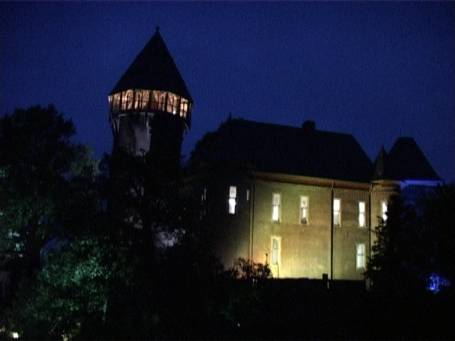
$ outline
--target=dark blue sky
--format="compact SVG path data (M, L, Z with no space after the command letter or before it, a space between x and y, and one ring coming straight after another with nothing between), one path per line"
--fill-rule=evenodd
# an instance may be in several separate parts
M97 155L110 151L112 140L107 111L107 94L160 24L161 32L194 98L193 128L185 138L183 152L188 156L196 141L206 132L215 129L229 114L253 120L299 126L305 119L314 119L319 129L351 133L356 137L370 157L374 159L382 144L388 150L398 136L413 136L439 174L447 180L455 180L455 3L369 3L365 2L333 3L268 3L0 3L0 113L10 112L16 107L53 103L75 122L78 132L77 140L91 145Z

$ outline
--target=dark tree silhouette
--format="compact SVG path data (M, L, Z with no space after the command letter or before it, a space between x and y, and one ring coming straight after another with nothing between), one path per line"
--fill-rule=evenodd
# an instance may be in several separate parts
M372 248L372 254L367 267L366 275L371 281L372 289L391 295L406 296L414 293L425 288L424 274L427 267L426 261L427 257L424 235L414 207L406 204L401 196L393 196L388 204L387 221L381 220L380 225L376 229L376 240Z
M447 280L451 285L446 289L451 290L453 296L455 285L455 268L454 264L455 256L455 229L453 228L455 219L455 184L438 187L435 191L428 194L421 203L422 209L422 217L421 222L425 237L424 239L426 244L425 251L426 251L429 264L428 268L428 272L441 276Z

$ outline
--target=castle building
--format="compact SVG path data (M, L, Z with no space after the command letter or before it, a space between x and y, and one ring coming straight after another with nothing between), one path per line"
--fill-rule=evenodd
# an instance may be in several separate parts
M325 274L329 279L362 280L375 235L373 231L382 219L387 220L387 207L390 196L397 193L411 196L439 183L440 179L416 143L412 138L399 138L388 153L383 148L373 164L352 135L318 130L314 121L306 121L300 128L238 119L228 119L214 132L206 134L198 143L190 159L190 174L188 182L201 194L203 222L212 228L214 250L224 265L229 268L240 257L270 265L274 278L322 278ZM158 30L122 77L109 96L110 115L114 136L114 148L120 148L134 155L149 153L151 157L176 163L180 158L181 145L184 131L190 128L192 99Z
M332 280L362 280L366 265L375 237L374 229L379 225L381 219L387 220L387 207L390 196L399 193L408 196L437 184L441 181L420 149L412 138L398 138L388 154L382 150L374 165L352 135L317 130L314 122L306 122L300 127L294 127L256 122L241 119L229 119L198 143L192 155L192 162L208 212L214 218L213 225L217 230L216 249L224 265L231 266L234 259L241 257L270 265L274 277L287 278L321 278L325 274Z

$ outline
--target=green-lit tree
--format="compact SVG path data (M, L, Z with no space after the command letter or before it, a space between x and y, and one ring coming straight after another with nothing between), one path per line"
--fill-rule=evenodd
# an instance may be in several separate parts
M23 337L30 338L46 337L56 339L64 336L68 337L81 336L81 332L87 335L99 335L99 329L103 324L105 317L108 301L109 286L114 274L118 269L107 266L110 255L110 249L98 238L82 237L69 242L62 242L54 244L54 249L48 251L42 268L34 281L23 282L14 302L14 308L10 315L11 317L9 327L19 332Z
M68 181L72 176L72 170L78 159L82 160L86 154L86 149L72 142L71 138L75 132L74 124L51 106L45 108L37 106L23 110L18 109L0 119L0 231L0 264L3 268L13 264L14 269L20 269L29 276L39 267L41 250L58 232L60 224L58 207L67 199L68 189Z
M18 327L22 330L42 330L49 333L55 328L49 321L54 317L62 313L65 307L73 309L73 305L61 303L71 301L70 296L62 297L64 290L53 290L66 285L66 293L83 291L73 279L78 277L71 270L82 272L92 261L99 262L90 252L84 253L98 241L93 238L103 225L102 202L96 174L97 165L86 147L73 143L71 139L75 132L74 124L51 106L45 108L37 106L23 110L18 109L0 119L0 267L10 274L9 298L2 304L0 316L10 316L9 325ZM82 242L81 237L93 241L88 244ZM69 329L60 326L59 321L57 330ZM17 325L19 321L25 322L22 327ZM42 328L29 328L32 324ZM75 257L85 254L85 258ZM57 304L49 304L53 299ZM77 250L84 247L86 251Z

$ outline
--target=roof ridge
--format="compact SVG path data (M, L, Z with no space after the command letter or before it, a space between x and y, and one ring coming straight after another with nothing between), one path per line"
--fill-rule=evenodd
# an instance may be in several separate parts
M227 122L234 122L232 121L241 122L245 122L248 124L253 124L265 126L269 126L279 128L293 129L298 130L302 130L302 126L297 126L287 125L279 123L263 122L253 120L244 118L242 117L236 117L226 121ZM354 135L351 133L333 131L317 129L317 128L313 131L317 133L328 134L334 134L351 137L355 139Z

